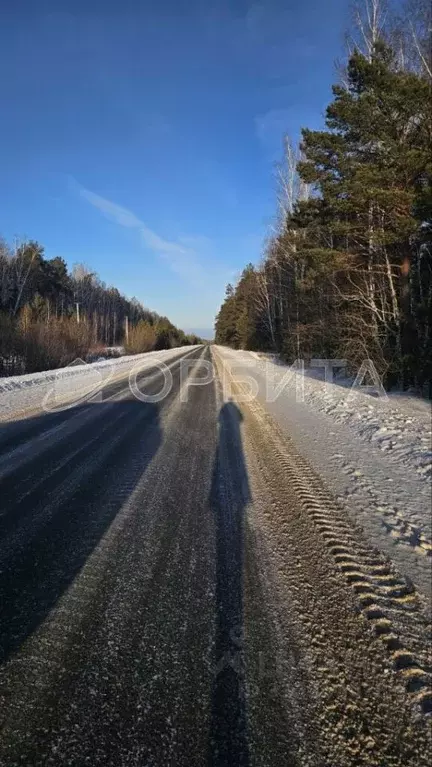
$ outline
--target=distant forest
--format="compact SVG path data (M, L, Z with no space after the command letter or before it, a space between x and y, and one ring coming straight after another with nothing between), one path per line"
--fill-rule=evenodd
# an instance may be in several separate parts
M248 265L235 286L229 285L216 322L216 342L237 348L274 351L291 363L298 358L345 358L354 371L367 358L372 360L386 385L432 392L432 115L431 6L429 0L408 0L393 11L380 0L359 0L354 7L353 26L347 41L347 63L338 64L338 82L333 87L333 99L326 109L326 127L320 131L304 128L298 148L285 136L283 161L277 169L278 211L260 266Z
M135 298L127 299L115 287L107 287L96 274L80 263L69 274L65 261L61 258L45 259L42 245L32 241L25 241L10 247L4 242L0 242L0 375L13 375L65 366L78 357L85 358L107 353L118 354L118 347L123 347L128 354L199 343L200 339L177 328L167 319L146 308Z

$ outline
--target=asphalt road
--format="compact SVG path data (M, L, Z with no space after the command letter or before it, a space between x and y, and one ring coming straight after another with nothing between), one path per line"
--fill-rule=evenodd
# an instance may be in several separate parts
M172 364L173 387L161 402L141 402L131 395L126 380L108 384L101 401L0 426L1 515L0 520L0 765L11 765L202 766L281 766L347 767L361 765L413 767L429 764L430 662L427 658L427 626L417 596L378 552L368 547L291 444L258 404L240 405L223 393L219 382L187 387L177 359ZM163 384L158 370L147 370L138 381L142 390L156 395ZM211 358L208 347L185 353L197 363L189 373L193 378L206 375L200 361Z

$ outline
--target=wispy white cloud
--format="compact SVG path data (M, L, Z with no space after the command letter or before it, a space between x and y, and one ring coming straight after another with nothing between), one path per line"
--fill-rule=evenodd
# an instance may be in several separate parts
M141 228L143 224L132 212L107 199L100 196L89 190L78 186L79 194L91 204L106 216L120 225L129 228Z
M175 240L165 238L153 230L132 211L81 186L73 179L69 177L69 186L72 192L79 196L108 219L121 227L135 231L143 247L167 264L168 268L182 280L183 284L174 296L168 292L164 300L164 305L160 310L166 312L181 327L195 326L210 327L223 299L226 284L236 280L240 272L231 265L234 255L240 265L249 260L255 260L259 250L256 237L231 238L226 242L222 240L214 240L202 235L180 233Z
M144 246L164 260L173 272L177 273L180 277L197 287L201 287L204 282L204 273L197 254L196 245L202 245L203 238L184 237L175 242L164 238L150 228L131 211L81 186L74 184L82 198L88 202L110 220L125 228L134 229L138 231Z

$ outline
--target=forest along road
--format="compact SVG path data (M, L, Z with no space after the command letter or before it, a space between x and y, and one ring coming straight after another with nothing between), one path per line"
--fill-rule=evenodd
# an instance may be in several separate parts
M420 767L430 760L430 633L419 596L381 553L369 545L295 448L258 402L240 404L241 386L221 387L221 377L206 385L187 385L207 373L201 361L210 359L209 347L186 351L190 378L181 380L179 358L172 361L173 390L160 403L146 403L132 397L126 380L107 383L103 401L0 425L1 514L0 519L0 764L95 766L239 765L343 767L350 765ZM162 376L155 368L141 374L140 389L155 394L162 389ZM214 353L220 376L224 361Z

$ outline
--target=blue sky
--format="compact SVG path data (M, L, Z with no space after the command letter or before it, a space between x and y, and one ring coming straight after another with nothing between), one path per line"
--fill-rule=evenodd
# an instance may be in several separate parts
M101 278L185 328L211 328L228 281L233 281L248 261L258 262L275 213L273 166L280 153L283 132L297 139L301 126L320 128L335 76L334 59L342 53L343 33L347 25L347 0L267 0L261 3L194 0L73 0L5 0L0 33L0 96L3 112L0 128L0 235L9 240L18 235L40 240L48 257L63 256L70 265L82 261L100 274Z

